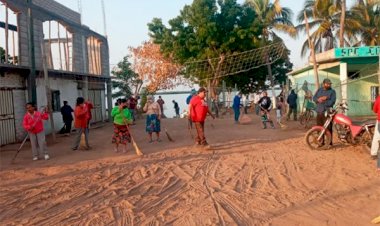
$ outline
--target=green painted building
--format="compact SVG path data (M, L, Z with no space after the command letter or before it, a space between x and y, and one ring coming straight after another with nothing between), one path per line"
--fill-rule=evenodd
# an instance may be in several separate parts
M361 47L336 48L316 55L317 66L318 68L319 81L322 82L324 78L328 78L333 82L332 87L336 90L337 98L337 103L342 102L346 102L350 109L346 114L350 116L364 116L373 115L372 110L373 103L378 93L379 87L379 83L378 76L379 70L380 46L366 46ZM314 94L315 92L315 79L314 75L313 64L311 64L302 68L294 70L288 74L292 89L298 93L299 108L300 113L302 111L306 90Z

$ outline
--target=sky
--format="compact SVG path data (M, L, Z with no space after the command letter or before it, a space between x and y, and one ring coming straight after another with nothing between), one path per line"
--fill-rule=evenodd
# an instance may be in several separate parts
M179 15L180 10L186 5L192 4L192 0L104 0L106 16L106 28L110 51L110 60L111 68L115 66L124 56L128 54L128 46L138 47L143 42L149 40L147 24L155 17L161 18L164 23L173 18ZM104 34L104 30L101 3L101 0L55 0L77 12L78 10L78 2L82 1L82 23L100 34ZM295 69L301 67L307 63L307 59L300 56L301 46L306 39L306 35L300 35L297 40L285 35L280 34L287 46L291 51L290 57ZM295 18L303 6L303 0L281 0L281 5L289 8L293 10L294 14L293 22L297 25ZM353 0L348 0L347 5L351 7ZM244 0L238 0L241 4Z

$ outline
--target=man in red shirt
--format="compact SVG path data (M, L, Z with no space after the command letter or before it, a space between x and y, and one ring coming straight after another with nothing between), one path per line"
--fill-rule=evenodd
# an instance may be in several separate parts
M205 88L201 87L198 91L198 95L194 96L191 100L189 106L189 111L190 117L192 121L195 125L197 132L197 134L196 141L198 145L202 145L204 146L208 145L204 133L204 123L208 112L213 119L215 118L213 114L211 112L208 107L207 102L205 99L207 91Z
M373 159L377 159L378 158L378 154L380 137L379 127L380 117L380 96L378 96L374 104L373 108L373 112L376 113L377 113L377 120L373 138L372 142L371 151L371 156ZM379 168L380 170L380 165Z

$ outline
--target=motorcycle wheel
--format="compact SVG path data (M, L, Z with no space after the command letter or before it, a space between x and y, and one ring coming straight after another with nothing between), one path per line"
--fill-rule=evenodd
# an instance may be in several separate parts
M306 133L305 138L306 143L310 149L315 150L324 150L329 148L331 140L332 139L330 131L326 130L324 135L321 140L318 140L318 138L323 129L321 128L312 128Z
M369 129L369 134L367 133L362 136L367 136L363 138L363 146L364 150L370 152L371 150L372 142L374 134L375 127L373 127Z
M301 125L304 125L305 121L305 113L303 113L299 115L299 121Z

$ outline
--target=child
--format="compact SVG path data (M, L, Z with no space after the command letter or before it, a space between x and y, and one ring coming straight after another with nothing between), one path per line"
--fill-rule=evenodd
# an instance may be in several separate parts
M46 113L46 109L41 113L37 111L36 111L35 107L33 103L27 103L26 106L27 112L24 117L23 120L23 125L24 129L28 132L28 136L29 136L32 148L33 158L34 161L39 159L39 154L44 154L45 161L49 159L48 151L47 150L45 138L45 134L42 120L48 120L48 114Z

